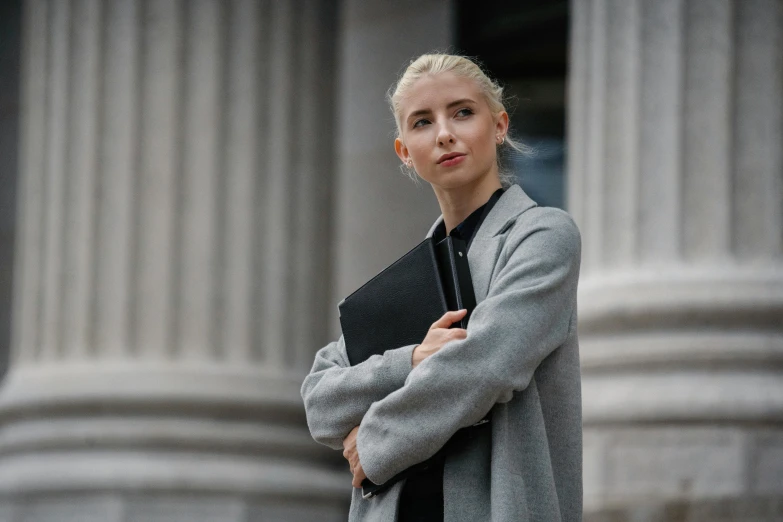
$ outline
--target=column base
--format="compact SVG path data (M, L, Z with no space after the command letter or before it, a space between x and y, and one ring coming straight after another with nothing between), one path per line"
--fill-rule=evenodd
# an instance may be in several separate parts
M783 425L769 421L765 424L693 423L633 423L586 426L584 432L584 490L585 512L592 515L585 520L605 521L728 521L783 520L780 516L772 517L771 513L782 514L783 502ZM679 519L671 513L685 513ZM730 506L724 511L720 506ZM714 517L706 513L718 513Z
M152 492L126 492L122 493L94 493L31 495L20 498L0 497L0 522L14 522L22 520L33 522L261 522L343 522L348 519L348 507L343 503L334 502L331 506L308 502L293 504L274 499L255 496L187 494Z
M640 501L636 505L608 507L586 512L584 516L584 522L777 522L783 519L783 498L779 497L759 496L761 497L723 498L704 500L675 500L657 503Z
M350 475L341 455L315 444L307 431L297 376L250 367L236 368L195 364L85 363L14 367L4 382L0 398L0 520L70 521L63 513L73 513L73 520L110 522L169 521L346 520L351 491Z

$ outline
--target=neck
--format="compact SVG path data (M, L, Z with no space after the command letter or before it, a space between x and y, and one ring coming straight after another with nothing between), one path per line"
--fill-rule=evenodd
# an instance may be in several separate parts
M447 234L474 211L486 203L494 192L502 186L497 175L486 175L466 185L447 189L441 187L433 186L437 198L442 212Z

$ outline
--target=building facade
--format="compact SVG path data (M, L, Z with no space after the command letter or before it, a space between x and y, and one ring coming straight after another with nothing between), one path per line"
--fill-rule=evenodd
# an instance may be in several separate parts
M3 138L19 158L4 157L1 194L17 210L2 213L1 259L14 259L10 307L10 357L0 393L0 521L345 521L351 477L342 457L310 440L298 389L316 350L339 334L336 302L419 241L439 212L430 188L406 180L392 151L393 123L383 96L407 60L429 50L486 45L487 65L511 70L535 62L543 81L534 82L547 111L568 117L542 126L519 124L523 137L543 128L566 143L565 191L522 171L519 182L531 193L558 194L583 231L583 262L579 306L583 374L585 519L596 521L769 521L783 519L783 22L783 0L582 0L523 3L487 25L468 35L479 16L470 2L323 0L24 0L3 27L19 30L19 98L13 80L2 84ZM514 27L527 27L545 50L543 25L568 21L568 74L545 71L558 58L515 47Z

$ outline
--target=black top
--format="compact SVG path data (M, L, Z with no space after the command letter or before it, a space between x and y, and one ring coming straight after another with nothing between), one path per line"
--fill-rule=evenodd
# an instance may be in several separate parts
M451 231L449 236L461 239L466 243L466 247L469 251L470 244L473 238L475 232L480 226L486 216L505 191L502 187L494 192L486 203L474 211ZM445 228L445 222L441 221L432 234L436 244L446 237Z
M443 521L444 514L443 483L443 460L437 460L422 472L408 478L403 487L400 499L398 521L403 522L434 522ZM503 193L505 189L501 188L494 192L487 202L473 212L451 231L450 236L459 238L465 241L468 250L475 234L486 216ZM446 237L445 224L442 220L433 233L433 238L436 243Z

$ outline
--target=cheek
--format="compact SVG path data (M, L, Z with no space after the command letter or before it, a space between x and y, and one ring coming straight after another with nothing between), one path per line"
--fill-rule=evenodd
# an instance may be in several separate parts
M483 128L477 130L471 134L470 138L472 146L476 152L483 155L494 154L494 149L495 147L494 136L486 131L488 130Z
M419 133L416 136L408 140L407 145L409 153L414 160L420 159L426 157L428 157L430 148L427 147L426 140L425 141Z
M484 149L489 145L493 143L494 136L492 127L486 121L472 121L461 129L460 137L473 148Z

